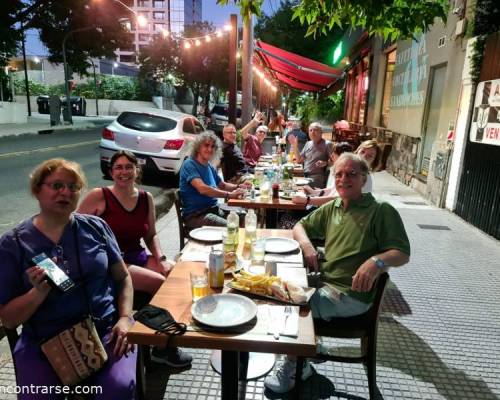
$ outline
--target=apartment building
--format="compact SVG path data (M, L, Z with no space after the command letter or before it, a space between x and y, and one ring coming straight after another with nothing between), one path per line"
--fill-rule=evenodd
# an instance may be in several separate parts
M177 34L181 34L184 30L185 26L202 20L202 0L125 0L124 3L135 11L140 15L144 16L148 22L146 26L141 27L136 23L129 24L133 42L130 48L118 49L116 53L118 62L130 64L136 63L137 56L140 52L141 48L147 46L154 35L160 34L164 30Z

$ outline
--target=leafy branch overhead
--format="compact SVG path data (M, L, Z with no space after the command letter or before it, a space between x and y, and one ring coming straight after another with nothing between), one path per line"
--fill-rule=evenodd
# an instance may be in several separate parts
M449 4L448 0L350 0L302 0L290 2L294 4L294 13L292 19L298 19L300 23L308 26L306 36L324 34L335 29L347 30L360 28L366 31L371 35L380 35L387 39L393 40L411 38L422 32L426 32L434 22L436 17L446 22ZM243 17L250 13L260 16L262 0L255 1L247 0L232 0L232 2L239 6ZM221 5L227 5L230 0L218 0L217 3Z

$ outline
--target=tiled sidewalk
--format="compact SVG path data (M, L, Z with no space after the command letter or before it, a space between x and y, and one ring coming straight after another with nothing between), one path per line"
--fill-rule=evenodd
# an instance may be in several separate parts
M390 202L401 212L412 246L412 256L409 264L399 269L395 268L390 271L392 282L387 291L379 327L377 381L381 399L389 400L412 399L437 399L458 400L500 399L500 267L500 243L472 227L450 212L427 205L416 193L386 173L377 173L374 180L374 194ZM170 374L161 367L148 373L148 399L179 399L214 400L220 397L220 380L209 365L210 351L192 349L195 360L191 369ZM314 365L316 372L303 386L302 399L344 399L359 400L368 398L367 381L362 367L354 364L325 363ZM168 256L173 257L178 249L176 213L172 210L158 222L161 242ZM4 338L0 345L0 385L14 384L13 370ZM246 399L267 399L288 398L264 391L262 380L247 384ZM347 347L341 351L349 351L349 342L328 342L327 344Z

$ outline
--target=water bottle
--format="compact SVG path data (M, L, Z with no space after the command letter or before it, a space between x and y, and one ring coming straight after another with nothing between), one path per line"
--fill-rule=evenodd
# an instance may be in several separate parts
M245 217L245 243L251 243L256 237L257 221L257 217L253 209L249 209L246 216Z
M239 237L239 218L235 211L231 211L228 216L227 219L227 227L228 237L232 237L236 246L237 246Z

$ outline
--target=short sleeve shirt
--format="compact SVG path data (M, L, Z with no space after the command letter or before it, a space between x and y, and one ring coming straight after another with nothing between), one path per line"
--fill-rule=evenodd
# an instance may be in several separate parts
M199 178L207 185L216 189L221 181L214 167L210 164L204 165L192 158L188 158L183 162L180 172L180 181L179 185L181 198L183 207L183 215L186 216L203 210L208 208L217 206L217 199L207 196L201 194L193 187L191 183L194 179Z
M259 159L262 154L262 148L261 144L255 135L249 134L245 141L244 156L246 163L252 167L256 165Z
M244 157L240 149L236 144L224 142L223 145L223 155L221 159L221 164L223 165L224 179L227 181L231 179L235 176L239 174L244 174L246 165Z
M331 141L326 141L322 139L318 144L314 144L312 140L307 142L301 152L301 156L304 160L304 172L309 176L323 176L326 184L327 172L327 166L319 168L315 165L317 161L324 161L328 162L331 153L333 149L333 145Z
M0 238L0 253L2 277L0 281L0 304L4 305L13 299L28 292L32 287L25 272L28 268L34 265L31 261L33 257L43 252L50 257L56 257L56 263L75 283L77 287L66 293L53 288L23 328L23 335L39 340L51 337L77 322L89 313L85 290L90 301L93 316L102 321L116 318L115 292L114 283L111 277L109 267L121 259L120 250L113 234L108 225L99 217L74 213L71 222L67 224L57 246L33 225L33 218L27 219L15 228L18 233L19 245L16 239L14 229L6 233ZM78 265L78 253L80 258L81 274ZM75 241L73 229L76 229L77 241ZM75 251L77 243L79 252ZM100 325L96 323L99 331Z
M345 211L341 199L337 198L319 208L304 218L300 222L311 239L325 239L325 256L326 260L321 267L325 281L343 292L364 302L371 302L373 298L373 292L367 293L355 292L351 290L353 276L362 263L372 256L391 249L396 249L410 255L410 244L403 223L399 214L390 204L376 201L370 193L364 194L360 201L351 203Z

